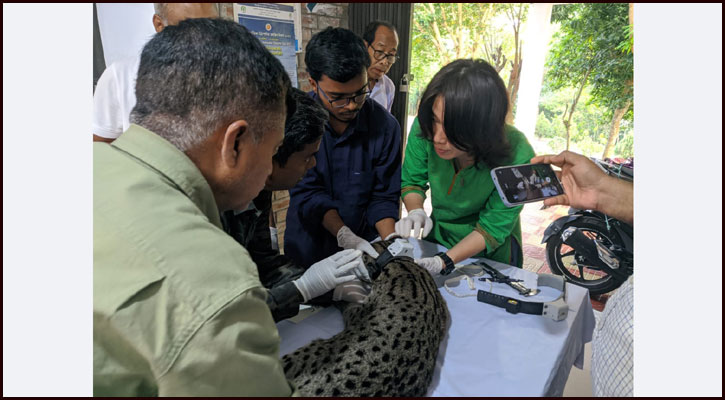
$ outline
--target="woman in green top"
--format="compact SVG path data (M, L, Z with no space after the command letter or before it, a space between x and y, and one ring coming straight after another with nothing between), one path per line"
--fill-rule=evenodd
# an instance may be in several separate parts
M444 245L449 250L433 257L418 259L417 263L433 273L438 273L449 264L459 262L469 257L483 257L520 267L522 263L520 215L523 206L508 208L503 204L490 176L491 169L498 166L528 163L535 154L524 135L514 127L504 124L509 105L507 92L502 80L494 68L483 60L461 59L446 65L433 78L423 94L416 119L410 133L402 169L402 198L409 215L396 223L396 231L401 237L416 236L422 230L424 239ZM431 190L432 213L430 219L422 209L428 184Z

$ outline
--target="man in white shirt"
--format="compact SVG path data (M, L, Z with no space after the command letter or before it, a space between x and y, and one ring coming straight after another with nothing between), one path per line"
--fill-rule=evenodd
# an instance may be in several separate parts
M395 86L391 79L386 76L391 67L398 59L397 53L399 42L398 35L396 29L392 24L382 21L374 21L368 24L363 35L363 39L368 50L371 62L367 72L371 92L369 97L383 106L386 110L390 112L395 94Z
M129 128L129 115L136 103L135 92L135 84L140 58L136 56L116 61L107 68L98 80L94 95L93 123L92 128L94 141L111 142ZM154 3L155 13L151 19L156 32L160 32L165 26L174 25L185 19L194 18L218 18L219 14L216 5L212 3Z
M592 360L591 369L593 394L598 397L633 397L633 275L608 299L602 316L595 329L592 341ZM559 205L567 205L579 209L594 209L632 225L634 221L633 210L633 184L607 175L587 157L565 150L557 156L543 155L532 158L530 162L534 164L541 163L552 164L562 168L561 172L557 172L564 189L564 194L544 200L544 206Z

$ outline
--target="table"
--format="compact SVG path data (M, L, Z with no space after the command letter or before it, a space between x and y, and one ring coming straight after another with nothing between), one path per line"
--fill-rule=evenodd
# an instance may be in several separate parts
M449 309L451 320L449 329L441 344L432 381L427 396L561 396L572 365L583 368L584 344L591 341L595 321L587 289L566 283L566 302L570 306L567 319L558 322L539 316L524 314L511 314L501 308L478 302L475 296L461 298L451 295L443 286L443 282L452 276L436 277L436 281ZM284 356L316 339L330 338L344 329L341 313L334 307L327 307L298 322L282 321L277 324L281 339L280 354ZM549 301L557 298L560 292L548 287L541 287L538 295L525 299L507 285L475 281L477 288L528 301ZM415 248L415 257L428 257L446 249L442 246L428 242L410 239ZM505 273L512 267L490 260L485 261ZM466 284L451 288L457 293L471 293ZM467 264L475 260L469 259L458 264Z

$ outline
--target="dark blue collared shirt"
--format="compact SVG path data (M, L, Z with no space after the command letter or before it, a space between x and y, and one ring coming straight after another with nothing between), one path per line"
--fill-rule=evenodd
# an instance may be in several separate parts
M398 122L388 111L371 99L367 99L356 117L342 134L337 136L328 122L316 158L317 163L290 192L290 201L287 217L284 245L285 254L300 266L306 267L341 250L337 244L337 239L322 226L322 217L329 209L336 209L344 223L357 235L367 240L373 240L378 234L374 224L385 218L398 219L401 187L401 130ZM318 99L315 93L310 93L313 98Z

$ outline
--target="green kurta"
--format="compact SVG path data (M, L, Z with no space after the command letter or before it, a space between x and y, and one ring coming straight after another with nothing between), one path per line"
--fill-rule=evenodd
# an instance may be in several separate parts
M296 393L286 379L279 358L279 336L265 300L266 293L259 280L257 270L247 251L222 230L217 207L210 187L192 161L161 137L139 126L132 126L112 144L94 143L94 207L93 334L94 396L288 396Z
M472 166L462 169L456 174L453 161L441 159L435 152L433 143L420 137L421 130L417 117L412 126L406 147L401 180L403 198L410 193L418 193L424 197L430 184L431 194L433 229L425 239L438 243L450 249L474 230L480 233L486 241L486 249L474 257L484 257L504 263L510 263L511 253L511 241L513 236L521 245L521 232L519 216L523 206L508 208L502 202L490 175L490 168L483 166L479 168ZM528 163L535 154L533 149L524 135L513 127L506 125L506 132L512 151L511 165ZM521 256L517 265L521 267Z

